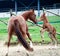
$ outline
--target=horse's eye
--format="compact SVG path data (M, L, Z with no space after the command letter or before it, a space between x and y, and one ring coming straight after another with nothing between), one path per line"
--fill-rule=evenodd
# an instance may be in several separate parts
M34 15L35 17L37 16L35 15Z
M36 15L35 14L35 16L36 16Z

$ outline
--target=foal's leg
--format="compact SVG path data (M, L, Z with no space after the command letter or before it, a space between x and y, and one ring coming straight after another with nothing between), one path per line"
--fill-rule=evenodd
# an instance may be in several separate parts
M49 36L51 40L51 44L54 44L54 42L52 34L49 33Z
M42 28L40 32L41 36L42 42L44 42L44 35L45 29Z
M54 35L55 46L59 45L58 44L58 41L54 33L53 37Z
M56 35L50 34L50 40L51 38L53 45L54 43L56 47L57 45L57 40L55 36Z

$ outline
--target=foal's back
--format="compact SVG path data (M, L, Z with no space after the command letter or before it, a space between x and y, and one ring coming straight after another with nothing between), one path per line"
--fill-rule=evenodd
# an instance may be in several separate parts
M43 28L46 28L48 32L53 32L51 33L56 34L56 29L49 23L45 23L47 24L43 24Z

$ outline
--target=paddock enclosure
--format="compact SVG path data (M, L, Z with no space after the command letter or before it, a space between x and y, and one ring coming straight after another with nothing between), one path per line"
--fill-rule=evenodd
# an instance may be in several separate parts
M7 55L12 56L38 56L36 55L41 56L58 56L56 55L60 56L59 51L60 53L60 44L58 44L58 47L55 47L48 44L51 42L51 41L49 37L47 32L44 33L44 38L45 42L41 45L41 40L40 31L40 27L36 26L36 25L29 22L27 22L29 30L29 32L32 38L34 44L33 45L34 51L32 52L28 52L27 54L27 49L26 51L22 45L19 45L18 47L17 43L18 45L17 41L18 43L16 36L13 36L12 40L11 41L11 46L9 48L9 54ZM1 39L0 44L0 48L1 52L0 50L0 56L5 56L7 51L7 46L4 44L7 43L7 25L2 22L0 22L0 41ZM60 32L59 28L60 30L60 24L59 20L60 22L60 17L56 16L47 16L50 23L52 25L56 28L57 32ZM9 19L10 18L0 18L0 20L1 20L7 23ZM60 35L56 35L56 36L58 39L58 43L60 43ZM38 22L38 24L42 25L43 22ZM29 42L28 38L27 41ZM39 18L38 16L37 19ZM19 49L19 53L18 51ZM12 51L11 52L11 50L12 50ZM14 54L13 55L13 53L14 53Z
M31 36L33 44L33 47L34 51L33 52L29 52L23 47L21 43L18 43L18 41L17 37L13 35L10 43L9 52L8 56L60 56L60 8L60 3L57 2L55 3L50 0L49 1L45 1L45 2L42 0L43 1L39 0L28 0L30 1L24 0L19 1L21 0L8 0L4 1L6 0L1 0L0 3L0 56L6 56L7 50L8 50L7 46L8 36L8 32L7 27L9 26L7 26L9 18L12 17L10 16L10 12L12 12L14 15L13 16L20 15L24 13L26 11L30 9L34 9L34 11L36 15L36 19L38 20L43 13L43 8L42 10L43 6L45 8L44 12L45 12L47 17L50 24L55 27L57 33L59 33L59 34L56 34L56 36L58 40L58 46L51 45L50 42L51 44L51 39L49 37L48 32L44 32L44 41L45 42L41 43L42 39L41 41L41 36L40 31L41 27L38 26L31 21L30 20L26 21L26 22L28 26L28 30ZM36 24L40 25L43 25L43 22L39 22ZM29 39L27 37L27 43L29 43ZM48 4L49 2L50 4L51 5ZM50 3L52 2L53 4ZM10 11L11 9L12 11Z
M33 42L40 42L41 40L40 31L41 27L36 26L33 22L33 24L27 21L29 31L31 36L33 40ZM6 40L7 42L7 27L6 22L8 24L9 17L4 17L2 18L1 16L0 21L1 19L0 24L0 40ZM52 14L52 17L50 12L49 15L47 11L47 13L45 12L47 17L50 24L55 27L57 32L60 33L60 29L59 31L60 27L60 17ZM50 42L50 39L47 32L44 33L45 38L45 42L48 43ZM17 40L15 39L18 39L14 36L13 35L12 42L16 42ZM60 39L60 35L56 35L56 36L58 39L59 41ZM42 25L44 23L42 22L38 22L39 25ZM53 12L53 10L51 10L50 11L54 13L55 9L56 10L55 8ZM40 17L36 16L37 19L40 19L38 18ZM43 12L41 10L41 16ZM21 11L20 13L22 13ZM36 12L36 11L35 10L35 12ZM2 21L4 22L1 22ZM1 37L2 37L2 38L1 39ZM49 10L48 10L48 11L49 11Z

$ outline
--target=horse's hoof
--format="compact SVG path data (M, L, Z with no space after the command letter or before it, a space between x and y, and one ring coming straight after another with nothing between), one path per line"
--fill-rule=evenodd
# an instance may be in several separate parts
M21 52L19 50L16 52Z
M8 52L7 54L4 56L8 56Z
M32 48L31 47L29 51L31 51L31 52L35 50Z
M30 56L28 55L30 54L26 53L27 56Z

